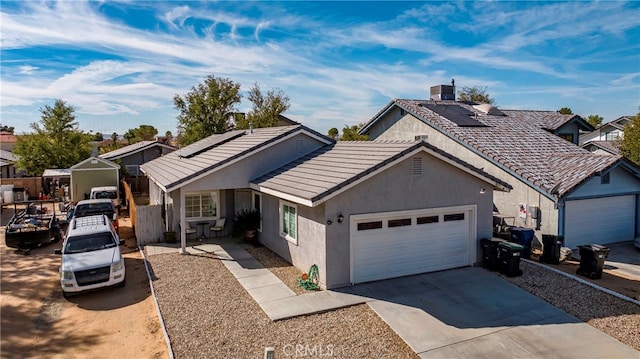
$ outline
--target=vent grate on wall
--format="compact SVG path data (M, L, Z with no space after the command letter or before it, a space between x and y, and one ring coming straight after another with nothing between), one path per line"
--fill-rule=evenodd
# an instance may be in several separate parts
M423 170L422 169L422 157L413 157L412 166L412 172L414 176L417 176L422 175Z

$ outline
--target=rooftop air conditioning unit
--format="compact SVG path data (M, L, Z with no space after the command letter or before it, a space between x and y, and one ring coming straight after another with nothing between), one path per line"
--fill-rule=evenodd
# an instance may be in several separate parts
M455 100L455 87L451 85L439 85L430 87L430 100Z

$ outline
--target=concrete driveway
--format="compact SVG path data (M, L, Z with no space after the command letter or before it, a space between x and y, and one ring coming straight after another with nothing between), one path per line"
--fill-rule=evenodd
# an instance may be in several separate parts
M370 298L369 305L422 358L597 358L638 358L638 352L499 277L483 268L470 267L364 284L337 290Z
M605 262L605 269L620 273L623 277L631 277L631 279L640 280L640 251L634 247L632 241L627 241L611 244L607 244L606 246L610 251L607 259Z

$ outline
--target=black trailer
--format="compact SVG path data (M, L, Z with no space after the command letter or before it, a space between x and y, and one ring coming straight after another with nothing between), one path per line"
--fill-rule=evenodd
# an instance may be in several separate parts
M30 201L26 202L14 202L14 214L8 223L5 228L5 242L8 247L17 249L25 254L29 254L30 250L47 244L57 242L61 240L63 235L60 226L60 219L56 217L55 209L56 205L55 201ZM18 209L18 205L24 208Z

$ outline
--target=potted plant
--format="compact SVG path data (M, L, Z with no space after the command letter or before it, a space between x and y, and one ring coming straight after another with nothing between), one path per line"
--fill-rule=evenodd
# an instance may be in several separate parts
M257 244L258 236L257 228L259 228L261 219L259 211L255 209L245 209L238 212L233 220L232 231L233 238L241 238L253 244Z

